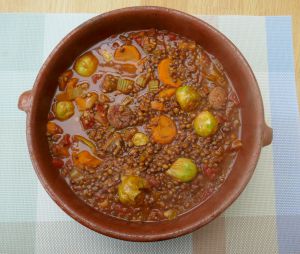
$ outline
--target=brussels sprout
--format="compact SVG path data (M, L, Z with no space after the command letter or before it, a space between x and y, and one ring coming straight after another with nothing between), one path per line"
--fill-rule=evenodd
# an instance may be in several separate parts
M196 166L194 162L190 159L186 158L178 158L171 166L166 172L169 175L182 182L188 182L194 179L198 171Z
M81 56L76 60L74 68L77 73L82 76L86 77L90 76L96 71L98 64L98 60L91 52L87 52Z
M57 102L55 105L54 111L56 118L62 121L69 119L74 113L74 106L72 102L68 101L59 101L61 102Z
M195 132L200 136L202 137L206 137L212 135L217 131L218 125L218 121L214 116L213 114L208 111L201 111L203 112L199 113L195 119L193 124Z
M149 140L148 136L143 133L139 132L137 133L133 136L132 141L135 146L141 146L146 145L149 141Z
M122 181L118 186L118 190L119 200L124 204L134 204L136 198L141 192L140 188L141 189L149 187L147 182L144 178L137 176L124 176L122 177Z
M176 97L177 101L181 107L184 111L190 111L194 109L198 106L200 98L200 96L198 92L192 87L188 86L183 86L179 88L178 88L176 92Z

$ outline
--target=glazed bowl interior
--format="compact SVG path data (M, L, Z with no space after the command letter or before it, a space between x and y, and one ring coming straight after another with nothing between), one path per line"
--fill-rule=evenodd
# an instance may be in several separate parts
M56 47L43 66L36 80L33 92L32 108L28 115L27 137L33 163L37 173L44 187L56 203L66 212L82 224L96 231L106 235L126 240L137 241L150 241L167 239L191 232L207 223L218 215L236 199L249 180L254 170L261 148L263 117L263 110L260 93L255 79L248 64L231 42L218 32L204 22L189 15L176 11L162 8L150 7L139 7L119 10L95 17L74 30ZM148 28L165 29L179 34L196 41L206 50L220 60L233 84L241 103L242 131L242 141L244 145L243 149L239 152L230 174L220 189L205 202L192 210L172 221L154 222L146 223L130 222L105 215L91 208L78 198L71 190L57 170L52 168L46 135L46 126L47 116L57 85L57 79L60 74L71 65L76 57L93 45L113 34Z

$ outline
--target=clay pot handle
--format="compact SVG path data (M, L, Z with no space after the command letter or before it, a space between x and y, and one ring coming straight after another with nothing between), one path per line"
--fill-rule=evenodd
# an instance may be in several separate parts
M273 129L270 127L265 123L264 126L263 140L262 143L263 147L271 144L273 139Z
M32 94L32 90L30 90L23 92L20 96L18 102L18 108L23 111L27 113L30 111L31 105Z

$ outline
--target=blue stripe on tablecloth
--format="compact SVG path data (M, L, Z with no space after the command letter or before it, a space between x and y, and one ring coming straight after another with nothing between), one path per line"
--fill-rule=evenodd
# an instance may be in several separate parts
M300 131L299 116L295 86L293 59L291 21L291 17L266 17L267 42L268 48L268 58L271 108L272 118L272 126L274 130L273 148L274 158L275 185L276 201L278 239L280 253L300 253L300 167ZM287 225L294 225L293 227Z

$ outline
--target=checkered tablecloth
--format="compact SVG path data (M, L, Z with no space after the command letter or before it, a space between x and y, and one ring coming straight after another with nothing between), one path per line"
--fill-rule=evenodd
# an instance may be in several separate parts
M39 183L31 164L25 138L25 114L17 110L17 101L21 92L30 89L41 65L55 45L73 28L94 15L90 14L0 14L0 83L1 87L0 108L0 253L38 253L42 254L65 253L106 253L110 254L125 253L161 253L166 254L227 253L254 253L271 254L275 253L288 254L300 253L300 129L295 84L291 27L291 17L219 16L199 16L222 32L234 42L248 60L257 78L264 101L267 123L274 128L274 137L273 144L263 149L257 168L248 186L235 203L217 219L205 227L192 234L175 239L156 243L132 243L113 239L96 233L82 226L66 215L48 196Z

